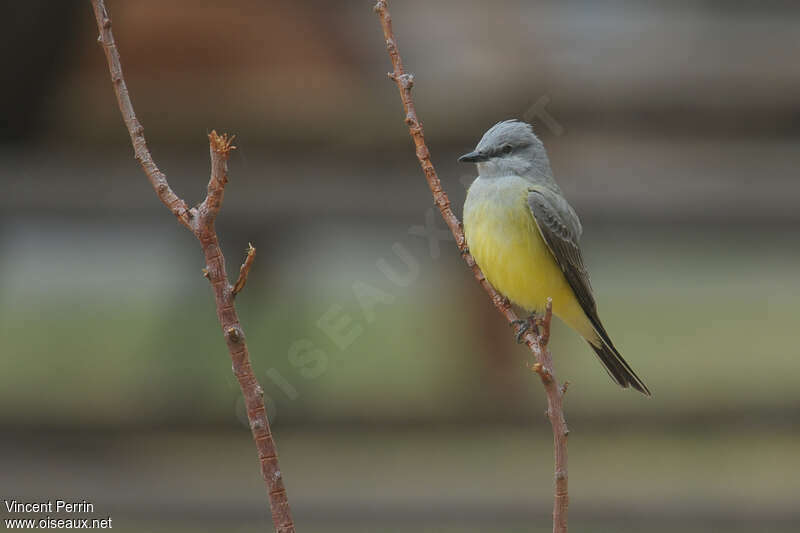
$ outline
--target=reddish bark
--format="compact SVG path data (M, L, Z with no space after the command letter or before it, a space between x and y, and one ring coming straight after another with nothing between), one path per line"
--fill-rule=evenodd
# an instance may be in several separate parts
M405 71L394 34L387 0L379 0L374 8L379 17L393 69L389 76L397 86L406 115L405 120L414 143L416 154L438 209L454 237L461 254L477 281L487 293L496 308L512 326L518 318L510 303L490 285L469 252L461 223L451 209L449 199L443 188L430 158L430 152L426 145L422 125L417 116L411 90L414 84L414 76ZM553 518L553 533L567 533L568 494L567 485L567 436L569 432L563 413L563 396L567 388L559 386L554 374L551 355L548 349L552 311L552 302L548 301L546 314L537 326L531 329L522 337L537 361L531 367L539 376L546 392L548 407L547 414L553 430L555 466L555 488Z
M211 170L205 201L191 209L170 187L164 174L158 169L147 147L142 127L136 117L123 76L119 54L111 30L111 20L102 0L91 0L100 34L98 40L103 46L121 114L130 135L135 155L158 197L177 218L179 222L193 233L200 243L206 262L205 275L212 285L218 317L232 362L233 371L240 385L245 401L249 423L256 445L262 474L267 487L274 526L277 533L294 533L295 529L278 461L277 453L263 400L263 391L254 374L243 330L234 305L234 297L244 286L255 256L255 250L251 245L234 287L229 282L215 227L215 220L221 208L227 178L227 159L234 148L232 138L212 131L209 135Z

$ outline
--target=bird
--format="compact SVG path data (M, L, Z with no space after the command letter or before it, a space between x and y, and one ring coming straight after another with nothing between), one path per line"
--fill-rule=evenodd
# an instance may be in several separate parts
M617 350L600 319L579 243L582 232L580 220L555 181L545 147L528 123L512 119L499 122L486 131L474 150L462 156L457 160L476 164L479 176L469 186L463 212L463 226L468 250L491 285L508 300L531 313L531 319L544 311L548 298L552 298L552 312L587 341L615 382L624 388L630 387L650 397L651 392ZM517 336L518 342L529 326L530 318L521 325Z

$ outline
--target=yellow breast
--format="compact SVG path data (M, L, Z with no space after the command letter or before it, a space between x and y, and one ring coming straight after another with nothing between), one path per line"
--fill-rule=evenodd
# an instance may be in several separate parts
M514 303L530 311L543 312L547 297L553 297L553 312L578 331L585 329L586 320L562 272L542 238L527 202L529 183L518 177L511 176L500 178L478 178L470 187L464 209L464 228L468 246L471 253L492 286Z

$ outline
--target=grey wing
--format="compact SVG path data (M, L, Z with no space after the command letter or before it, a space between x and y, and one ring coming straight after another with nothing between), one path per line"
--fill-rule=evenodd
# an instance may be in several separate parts
M593 297L588 272L585 266L578 243L581 231L581 227L576 214L563 197L549 191L540 189L530 189L528 197L528 203L541 234L583 309L595 327L601 329L595 301Z
M578 244L581 228L576 214L562 196L549 190L536 188L529 190L528 203L540 232L582 308L603 343L596 344L589 339L589 343L614 380L623 387L630 386L649 396L650 392L648 388L632 369L614 346L599 318L588 275Z

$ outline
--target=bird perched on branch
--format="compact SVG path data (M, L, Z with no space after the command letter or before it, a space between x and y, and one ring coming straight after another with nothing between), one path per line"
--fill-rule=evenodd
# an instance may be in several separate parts
M476 163L480 175L469 188L464 208L464 229L469 250L491 285L512 302L533 313L544 311L548 296L552 299L553 313L587 340L613 379L624 388L631 387L649 396L650 391L616 349L599 318L588 275L579 246L582 229L579 219L554 180L546 151L529 124L515 120L507 120L494 125L483 136L475 150L460 157L458 161ZM517 337L519 341L531 323L529 319L521 322Z

